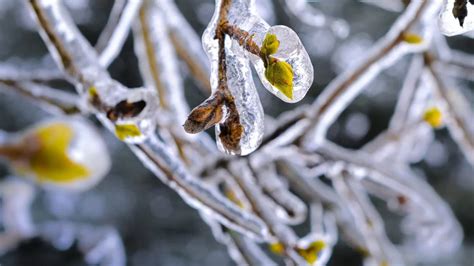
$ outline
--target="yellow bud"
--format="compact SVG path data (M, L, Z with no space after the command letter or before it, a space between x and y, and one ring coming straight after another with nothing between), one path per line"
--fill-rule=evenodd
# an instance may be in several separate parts
M288 98L293 100L293 71L291 65L286 62L282 61L275 60L269 64L265 70L265 76L269 82Z
M441 111L436 107L433 107L426 110L423 116L423 120L427 123L434 128L438 128L441 127L443 123L443 119Z
M142 135L138 127L134 124L123 124L119 125L115 125L115 133L117 137L118 138L123 141L128 138L132 137L138 137Z
M419 44L423 42L423 38L419 35L414 33L407 33L403 34L403 39L406 43L413 44Z
M27 137L38 145L37 149L29 156L27 164L17 170L21 173L32 174L41 182L66 183L87 178L89 171L86 167L71 160L68 155L68 149L71 143L73 136L73 130L67 124L61 123L54 123L39 128L31 132Z
M98 93L96 87L92 86L91 86L88 91L88 93L91 99L92 98L98 97Z
M309 264L314 264L318 258L319 252L324 249L325 245L325 243L321 240L319 240L312 243L306 248L297 248L297 250L296 250L300 256L304 258Z
M243 203L240 200L235 193L235 192L230 189L225 189L225 196L231 201L237 205L242 208L244 207Z
M262 44L261 51L262 55L266 57L277 52L278 48L279 48L280 42L277 38L278 37L274 34L267 33L264 40Z
M274 253L275 254L282 255L284 251L284 247L282 243L278 242L273 242L275 243L271 243L269 246L270 251Z

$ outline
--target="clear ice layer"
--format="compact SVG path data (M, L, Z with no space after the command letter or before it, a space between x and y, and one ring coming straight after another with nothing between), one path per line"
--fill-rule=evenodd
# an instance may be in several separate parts
M259 57L246 51L234 40L227 39L225 43L227 56L227 71L228 85L235 99L240 116L240 121L245 130L240 142L240 155L249 154L259 146L263 133L263 110L255 88L248 61L252 62L265 88L285 102L298 102L305 96L313 81L313 67L308 55L296 33L287 27L283 26L270 27L256 12L253 1L245 0L237 0L232 2L227 16L229 23L249 33L259 47L267 33L276 34L281 43L277 53L271 56L285 61L293 67L293 91L294 98L290 99L283 94L266 80L263 62ZM214 38L219 17L219 12L222 1L216 0L216 9L213 17L202 37L203 46L211 62L211 86L214 92L218 85L218 41ZM223 149L222 144L218 140L218 146ZM219 126L216 132L220 132Z

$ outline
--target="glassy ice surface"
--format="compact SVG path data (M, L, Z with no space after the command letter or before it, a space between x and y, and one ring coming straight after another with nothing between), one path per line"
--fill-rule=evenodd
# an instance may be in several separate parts
M240 122L244 128L244 132L240 141L240 155L246 155L256 150L262 141L264 126L264 114L262 106L254 84L248 58L245 55L242 48L237 47L233 49L226 49L227 72L228 86L234 98L240 118ZM218 147L223 151L227 152L221 143L220 138L217 138ZM216 126L216 136L219 136L220 132L220 126ZM236 54L234 50L240 51ZM232 41L227 40L229 44Z
M20 189L15 185L5 186L8 196L24 195L13 202L26 202L33 200L33 220L41 226L44 238L52 240L64 248L78 232L85 232L79 247L57 252L52 245L39 242L23 243L18 250L0 257L1 265L29 265L41 262L50 265L94 263L98 252L83 259L81 250L96 250L89 240L113 240L95 229L103 226L115 225L124 240L128 265L233 265L229 258L254 258L255 265L280 265L282 261L272 264L267 245L254 243L250 238L226 232L210 214L200 214L213 221L212 230L221 232L216 239L227 246L230 254L212 238L211 231L194 209L189 208L178 195L158 181L112 134L99 134L104 137L113 159L111 173L90 191L80 194L55 196L43 193L34 199L27 195L32 189ZM459 115L446 117L449 127L434 131L425 124L406 129L419 120L426 107L434 105L446 106L433 95L415 96L415 106L403 120L403 138L398 142L392 142L392 136L374 145L382 150L361 148L359 155L348 149L330 155L357 162L346 169L374 196L387 200L390 209L403 219L401 226L378 200L376 206L385 222L385 229L392 239L407 235L399 249L410 265L422 259L427 266L472 265L474 251L469 224L472 218L473 169L461 152L470 144L457 146L447 133L454 135L458 143L465 141L465 132L471 130L471 125L461 129L459 122L472 118L471 75L455 65L439 67L449 90L449 105ZM318 31L298 23L279 1L272 1L276 21L271 22L271 16L260 8L271 6L265 1L256 1L256 13L271 25L280 24L289 26L297 33L310 54L317 70L314 87L307 95L304 101L311 102L329 82L359 54L366 54L359 44L350 42L359 34L368 34L368 40L378 40L402 11L400 1L321 1L313 6L323 5L322 13L346 20L351 27L348 42L334 37L329 29ZM268 167L271 160L283 157L288 163L278 166L283 181L281 185L274 176L260 169L250 175L243 164L237 166L234 173L246 175L244 179L275 224L278 232L284 232L290 227L283 224L297 221L284 203L292 202L289 207L299 206L290 196L287 186L297 195L290 180L297 180L304 192L332 199L337 195L321 174L345 165L339 161L330 165L318 165L322 159L319 154L302 154L290 147L268 151L261 161ZM428 47L408 45L394 54L402 60L386 70L393 60L388 60L380 65L384 70L376 73L376 82L369 78L364 93L357 97L333 124L328 135L331 141L352 149L358 149L387 128L404 75L408 71L405 52L419 52ZM0 79L10 76L26 80L19 83L30 91L73 103L77 101L74 95L57 93L47 84L36 84L27 77L54 77L57 68L46 51L35 31L35 26L23 4L14 0L3 0L0 10L0 65L25 63L30 66L15 74L0 67ZM334 216L348 232L331 230L331 222L320 219L330 217L325 208L322 216L315 206L307 209L312 221L297 233L302 239L296 243L301 247L316 239L325 239L329 246L320 255L319 264L329 259L328 265L362 265L362 258L348 248L336 246L329 239L352 239L357 243L363 239L348 210L335 203ZM214 6L213 1L185 0L181 1L160 0L160 6L167 6L165 23L179 40L189 40L189 53L204 69L208 63L198 40L187 38L190 29L200 36L211 17ZM0 128L12 132L17 132L49 116L16 94L4 93L10 91L0 82ZM68 9L86 37L93 45L105 23L112 1L67 1ZM266 115L275 118L265 120L267 133L291 120L290 114L278 121L275 117L284 110L294 110L294 116L303 113L298 110L303 104L289 105L267 92L254 74L256 82L248 86L257 89ZM132 88L143 85L129 38L123 51L110 67L111 77ZM177 165L173 169L183 174L181 169L188 168L193 175L209 164L211 170L216 169L212 163L216 155L215 146L203 132L204 138L185 147L185 151L201 145L200 152L188 153L191 166ZM447 61L471 65L472 46L467 32L449 41L448 53L438 51L439 43L429 49ZM112 105L126 99L152 101L157 100L154 91L124 91L120 85L104 79L101 72L99 80L104 82L97 92L112 96L103 98ZM209 95L199 92L182 61L177 61L179 78L183 79L187 99L193 107ZM279 139L278 143L290 143L307 125L299 123L292 132ZM253 57L248 54L237 61L246 74ZM425 39L430 39L429 28L416 26L411 30ZM422 79L419 85L421 92L431 90L435 84L428 79ZM258 19L246 16L242 23L249 19L261 26L260 43L270 26L257 23ZM230 41L229 55L237 56L243 53L234 41ZM72 228L63 219L93 225L87 230L80 226ZM389 163L363 164L371 155L380 161L388 159ZM285 200L278 205L266 199L278 194ZM241 103L238 108L257 108L252 101ZM6 181L8 172L2 163L0 181ZM182 196L190 205L199 206L194 197ZM242 75L232 81L238 84L244 77L251 82L251 75ZM250 99L256 97L236 88L233 90ZM157 113L157 105L150 101L150 114ZM159 135L165 143L169 141L170 134L164 133ZM465 236L460 249L461 238L460 224L465 230ZM8 220L12 215L0 214L0 221ZM250 218L249 226L259 228L259 224ZM187 23L174 18L180 12ZM57 85L71 93L70 85ZM271 194L257 192L265 186ZM367 264L381 265L374 260L365 260ZM245 147L255 146L251 141L241 144ZM248 115L245 124L252 124L252 116ZM85 64L94 74L98 68ZM439 17L430 15L433 26ZM129 141L144 143L145 137ZM9 201L2 197L0 209ZM213 187L217 179L205 184ZM294 213L301 214L302 209L294 208ZM433 6L444 1L433 0ZM39 67L44 71L29 72ZM186 191L178 189L179 193L186 195Z

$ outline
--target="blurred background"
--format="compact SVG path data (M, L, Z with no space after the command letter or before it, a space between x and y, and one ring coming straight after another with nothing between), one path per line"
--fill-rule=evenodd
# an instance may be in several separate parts
M233 265L224 247L215 241L209 229L200 218L197 212L186 205L176 193L164 185L141 165L129 149L108 132L102 131L114 160L110 173L100 184L90 191L80 194L45 193L41 190L32 208L35 221L54 220L80 221L98 225L111 225L117 228L124 241L129 265L164 265L168 266L191 265ZM294 17L283 10L281 2L274 0L274 10L261 10L270 24L283 24L292 27L299 35L312 58L315 69L315 82L307 97L299 105L312 102L320 92L335 76L353 63L386 32L398 15L354 0L322 0L311 4L332 16L343 18L349 23L350 31L346 38L341 38L327 28L314 28L303 25ZM424 177L451 206L464 229L465 235L464 245L457 255L430 265L457 266L474 265L474 170L468 165L457 147L444 129L436 132L436 140L430 148L425 160L413 166L418 174ZM379 76L350 106L332 127L328 138L347 148L359 148L387 127L409 60L405 59ZM16 0L0 0L0 63L17 66L24 69L56 68L37 32L24 2ZM32 240L21 245L19 249L0 257L0 266L30 265L84 265L81 255L73 249L61 252L38 240ZM0 90L0 129L8 131L18 131L49 115L28 101ZM113 0L65 0L82 32L93 45L106 23ZM139 87L142 83L133 49L133 42L130 36L119 58L109 68L112 77L129 87ZM176 0L180 9L200 36L213 14L214 0ZM361 265L362 257L341 243L336 249L329 265ZM258 89L266 114L275 116L296 106L284 103L262 89ZM192 108L207 97L198 90L183 64L182 69L187 97ZM463 37L454 37L449 39L450 46L470 53L474 53L474 39ZM391 239L399 240L398 217L388 214L380 204ZM474 88L472 83L459 82L459 86L474 108ZM8 169L1 163L0 168L0 179L9 175ZM66 90L73 90L66 84L55 84Z

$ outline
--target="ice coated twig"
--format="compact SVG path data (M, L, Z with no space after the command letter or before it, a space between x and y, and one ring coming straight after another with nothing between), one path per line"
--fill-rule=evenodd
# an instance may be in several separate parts
M79 32L72 22L66 11L58 0L30 0L29 3L41 29L43 39L47 43L51 53L55 54L57 62L77 85L79 91L83 96L87 96L87 88L94 87L102 91L101 95L106 95L106 91L123 89L121 85L113 81L106 72L98 63L96 53ZM130 145L132 149L150 170L167 184L178 192L188 203L197 208L202 208L209 213L214 213L217 219L228 226L257 238L266 238L265 228L257 218L241 210L235 205L221 196L214 193L207 188L194 177L189 174L180 161L175 158L162 143L152 135L145 143ZM99 108L95 107L99 119L107 128L111 129L110 117L106 118ZM112 84L112 88L103 87L104 82ZM153 98L149 98L147 104L152 104ZM146 117L153 120L153 117Z
M238 234L230 230L229 229L213 220L212 218L201 213L201 216L211 229L216 240L227 247L230 256L237 265L263 265L267 266L278 265L270 259L261 249L257 244L244 236Z
M166 19L165 22L170 29L168 32L173 45L179 57L185 62L194 78L198 83L205 94L211 93L211 87L209 79L210 73L210 65L202 48L201 40L189 23L183 16L176 5L173 0L160 0L158 6L162 11Z
M436 84L435 89L437 96L441 98L445 106L443 109L446 113L447 117L447 125L450 132L454 139L458 144L460 148L463 152L467 160L474 166L474 129L471 123L468 122L473 116L470 105L456 88L452 86L448 89L447 84L437 69L436 63L429 53L425 53L425 63L430 72L435 83Z
M266 203L265 197L255 183L254 177L251 169L244 160L236 162L229 166L231 174L239 185L250 202L253 210L268 225L269 231L272 236L273 242L276 242L284 246L283 254L285 254L285 259L287 259L294 264L304 264L301 257L299 257L294 250L297 238L294 232L288 227L278 222L272 211Z
M400 256L393 245L386 236L382 219L370 201L367 195L357 181L352 181L350 176L346 173L341 173L340 175L332 177L334 186L339 195L340 194L346 205L348 205L357 227L363 232L362 236L366 238L364 242L367 243L368 253L368 257L375 260L375 264L382 265L386 264L401 265L403 264Z
M6 80L0 79L0 86L10 92L16 93L30 100L34 103L38 103L39 105L44 107L53 113L60 114L74 114L80 112L79 105L79 99L77 95L48 87L48 86L29 81Z
M134 19L142 3L142 0L116 0L106 25L96 44L96 51L100 54L99 61L100 65L107 68L118 55L127 37Z
M399 59L406 54L400 47L404 40L403 36L417 21L424 13L425 11L434 8L430 5L436 5L438 1L431 2L422 0L411 1L406 11L398 19L387 34L369 51L369 55L355 67L346 71L329 84L320 96L316 100L308 113L311 117L311 126L309 126L309 133L306 134L305 141L310 147L318 144L324 137L328 128L345 108L364 88L378 73L395 63Z

